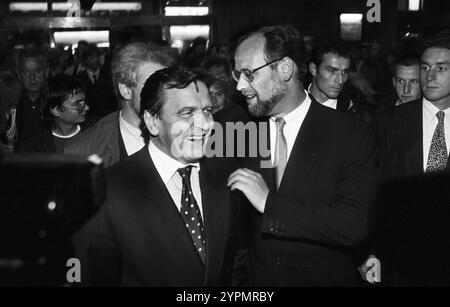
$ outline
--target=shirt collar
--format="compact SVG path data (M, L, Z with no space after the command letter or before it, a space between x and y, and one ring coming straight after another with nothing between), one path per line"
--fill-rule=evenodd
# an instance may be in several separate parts
M318 102L323 105L331 107L332 105L336 105L337 103L337 99L328 99L322 103L320 103L316 98L317 102ZM312 83L310 83L307 90L310 95L312 96L312 93L310 89L311 89Z
M296 108L289 113L282 117L286 121L286 125L289 125L290 123L298 121L298 118L301 118L301 114L307 111L311 101L311 99L306 91L305 92L305 98L303 102ZM277 117L272 116L270 119L271 119L274 123Z
M120 111L119 116L120 125L133 135L134 137L139 138L141 137L141 132L140 128L137 128L127 122L122 116L122 111Z
M168 183L177 172L179 168L183 168L189 165L194 166L199 172L200 168L200 163L193 163L185 164L181 162L176 160L162 151L150 140L148 147L150 155L156 168L166 186Z
M423 98L423 104L422 102L423 107L423 111L424 119L423 117L424 122L429 123L430 123L435 119L437 112L442 111L424 97ZM450 115L450 108L446 108L448 109L442 110L445 114L446 117Z

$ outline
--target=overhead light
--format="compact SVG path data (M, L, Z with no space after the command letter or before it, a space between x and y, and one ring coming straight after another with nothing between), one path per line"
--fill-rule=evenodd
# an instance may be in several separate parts
M142 2L95 2L92 7L91 11L140 11L142 8ZM36 11L47 12L47 2L11 2L9 5L9 11L18 11L23 12ZM52 5L52 11L68 11L72 6L74 2L53 2Z
M140 2L95 2L92 7L91 11L140 11L142 8L142 3Z
M422 1L420 0L409 0L408 3L408 10L411 11L418 11L422 9Z
M204 16L208 15L209 11L209 7L191 7L185 6L187 7L175 6L169 6L165 7L165 15L168 16Z
M109 43L109 31L105 30L106 31L58 31L54 32L54 38L56 44L76 44L78 41L83 40L87 41L89 43Z
M204 37L208 40L209 34L209 25L189 25L187 26L170 26L170 36L173 41L178 40L192 40L199 36Z
M362 21L363 16L362 14L352 13L346 13L340 15L340 19L341 23L357 23Z

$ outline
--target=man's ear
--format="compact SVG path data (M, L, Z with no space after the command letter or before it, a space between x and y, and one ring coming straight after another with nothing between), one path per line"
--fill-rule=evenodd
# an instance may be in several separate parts
M158 119L157 115L151 115L148 111L144 111L143 118L146 126L152 136L158 136L159 134Z
M118 86L119 92L122 97L126 100L131 100L132 98L132 92L131 88L124 84L123 83L119 83Z
M52 108L51 107L50 112L51 114L56 117L60 117L61 113L60 108L56 106Z
M312 76L316 76L317 74L317 68L316 63L315 65L312 61L308 66L310 72Z
M395 75L392 79L394 89L396 86L396 80Z
M288 57L286 57L281 60L280 61L277 67L278 71L279 74L282 80L287 82L288 81L293 77L295 69L294 70L295 65L293 61Z

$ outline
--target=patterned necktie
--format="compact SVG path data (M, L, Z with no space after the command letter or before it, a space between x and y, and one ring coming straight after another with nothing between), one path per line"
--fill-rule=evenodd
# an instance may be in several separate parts
M279 188L284 172L287 162L287 144L285 136L284 137L283 129L286 123L284 119L280 117L281 118L276 118L275 122L277 131L276 141L275 148L275 158L274 160L277 189Z
M178 169L178 173L179 173L182 179L182 183L181 208L180 212L186 224L187 229L190 234L197 251L204 265L205 264L206 258L206 244L204 232L204 227L199 208L197 202L194 197L191 186L190 177L192 168L192 164L185 167Z
M446 169L447 159L448 159L447 152L445 137L444 126L444 118L445 114L443 111L439 111L436 115L438 119L438 123L435 130L433 135L428 157L426 172L430 172L443 171Z

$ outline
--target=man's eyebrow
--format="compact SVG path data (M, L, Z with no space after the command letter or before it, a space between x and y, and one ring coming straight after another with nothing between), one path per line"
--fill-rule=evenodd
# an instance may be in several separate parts
M342 71L346 71L350 69L350 68L341 69L338 67L330 65L327 65L326 68L329 69L337 70Z

